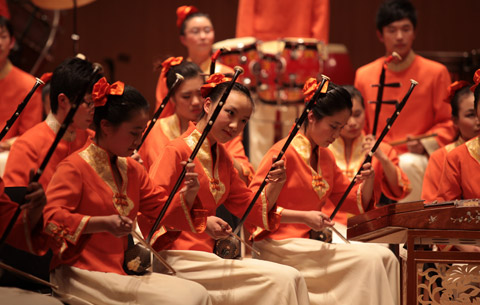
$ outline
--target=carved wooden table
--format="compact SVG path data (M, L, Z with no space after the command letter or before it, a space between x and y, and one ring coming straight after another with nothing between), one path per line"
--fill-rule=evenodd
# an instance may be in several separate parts
M478 200L458 201L426 205L421 202L415 202L389 205L348 219L347 239L358 241L397 244L407 243L406 285L402 285L402 290L407 294L402 303L407 305L420 304L480 304L480 252L436 251L425 250L421 245L452 245L456 244L471 245L480 245L480 205Z

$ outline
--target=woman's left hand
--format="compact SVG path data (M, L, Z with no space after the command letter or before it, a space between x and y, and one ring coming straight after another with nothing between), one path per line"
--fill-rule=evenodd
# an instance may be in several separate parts
M269 172L267 176L267 183L272 184L279 184L283 185L285 183L286 179L286 173L285 162L284 160L280 160L274 163L273 163L272 168ZM276 161L275 160L277 156L273 156L272 158L272 162Z
M191 207L200 188L200 184L198 178L198 173L194 172L195 164L193 163L188 163L186 167L186 172L184 180L184 187L179 191L183 193L183 194L188 206ZM184 166L187 162L183 161L180 163Z
M375 174L372 166L371 163L365 163L362 167L362 171L361 169L360 174L356 176L357 181L363 181L369 179L373 179Z

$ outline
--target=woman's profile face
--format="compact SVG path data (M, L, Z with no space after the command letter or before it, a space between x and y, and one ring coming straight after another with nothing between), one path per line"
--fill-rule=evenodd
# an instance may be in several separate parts
M353 108L352 109L352 114L348 120L344 128L342 129L341 134L342 138L347 139L354 139L360 136L362 132L364 126L365 118L365 112L361 100L355 95L352 99Z
M474 108L474 98L473 93L469 93L461 96L458 102L458 118L452 119L459 129L460 135L464 140L468 140L478 135L480 130L480 124L479 119L476 112Z
M197 121L202 112L203 106L204 101L201 95L200 89L204 82L203 77L199 75L199 76L191 78L185 79L178 88L175 92L172 98L175 105L175 111L179 117L185 120L192 121Z
M351 113L350 109L347 108L337 112L330 116L326 116L321 119L316 119L311 111L308 116L309 123L307 129L307 136L313 144L326 148L339 136L342 129L345 125L350 117Z

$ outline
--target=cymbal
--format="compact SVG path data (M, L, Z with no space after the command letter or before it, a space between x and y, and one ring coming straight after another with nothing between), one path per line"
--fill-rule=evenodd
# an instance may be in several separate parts
M61 10L72 9L74 6L74 1L72 0L31 0L34 4L40 8L50 10ZM77 0L76 3L77 7L80 7L88 4L95 1L96 0Z

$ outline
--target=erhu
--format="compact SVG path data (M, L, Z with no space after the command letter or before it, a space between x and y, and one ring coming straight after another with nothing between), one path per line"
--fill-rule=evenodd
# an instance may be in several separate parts
M174 269L155 251L151 247L140 235L136 233L134 228L129 239L133 240L132 236L139 241L139 243L132 245L125 252L124 257L124 270L129 274L141 275L145 273L150 266L150 253L152 253L169 271L172 275L176 273ZM137 146L136 151L138 152L142 145L163 111L175 90L181 83L184 79L184 77L178 73L176 73L176 79L169 89L167 94L162 101L161 105L159 106L143 135L139 145Z
M246 210L234 232L228 238L219 240L216 242L215 253L222 258L234 258L238 256L239 250L239 246L237 240L232 236L238 234L243 225L267 183L267 176L263 181ZM284 145L278 155L276 159L272 164L278 161L282 158L291 142L307 117L307 116L319 98L325 95L327 91L329 79L326 75L322 75L322 81L318 86L312 98L309 100L300 116L293 125L289 135Z
M363 165L366 163L371 162L373 156L383 139L386 135L392 126L394 122L398 116L405 105L413 90L418 83L416 80L410 79L411 85L408 91L401 102L397 105L395 110L391 117L387 120L387 124L378 138L370 151L367 155L364 161L361 165L357 173L352 180L350 184L336 206L330 217L332 221L336 214L341 207L351 190L356 182L358 176L362 170Z
M157 121L167 104L176 88L179 86L184 79L184 77L178 73L176 73L176 77L175 81L169 89L167 94L162 101L161 105L159 107L155 113L153 117L143 135L139 145L138 145L136 150L139 151L146 138L153 127Z
M11 117L6 123L4 127L0 133L0 141L3 139L13 125L24 109L38 87L45 84L45 83L42 79L38 78L36 78L35 84L29 92L24 99L17 107L17 108Z
M383 101L383 95L384 87L400 87L401 83L385 83L385 74L387 67L388 63L389 63L395 59L401 60L400 55L396 52L392 52L392 54L386 58L382 67L380 76L379 80L379 84L375 85L371 85L374 87L378 87L377 96L376 101L372 101L369 103L375 103L375 113L373 126L372 133L373 136L376 136L378 122L382 104L397 104L397 100L387 101Z
M238 77L244 70L240 67L235 67L235 72L229 85L226 89L214 110L203 131L202 134L183 168L181 173L171 191L166 201L146 239L145 243L149 245L162 220L176 193L180 187L186 174L188 164L192 163L213 125L216 119L224 105ZM143 257L133 256L128 257L126 252L125 263L127 265L134 260L142 259L141 265L146 269L151 265L149 257L141 256ZM151 251L155 252L150 246Z

